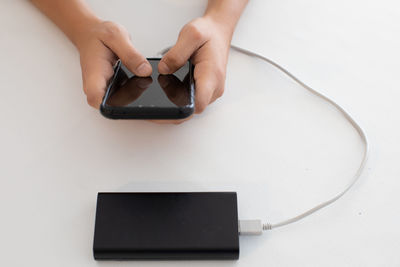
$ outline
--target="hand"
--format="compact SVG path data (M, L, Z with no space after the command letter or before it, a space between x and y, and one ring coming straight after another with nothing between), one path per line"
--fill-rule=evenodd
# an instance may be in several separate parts
M217 22L210 17L205 16L194 20L184 26L179 35L177 43L164 55L158 66L159 72L163 74L172 74L186 63L190 59L195 66L194 71L195 86L196 90L195 95L195 113L202 113L206 107L222 95L224 90L226 67L232 34L232 31L228 30L223 24ZM171 121L177 124L185 120Z
M132 44L128 32L121 26L112 22L100 22L90 26L88 30L84 32L83 37L77 45L80 55L80 60L82 71L83 89L87 97L88 104L98 109L101 103L109 80L113 74L113 66L119 57L123 64L133 73L142 77L151 75L152 69L150 64L143 55L136 50Z

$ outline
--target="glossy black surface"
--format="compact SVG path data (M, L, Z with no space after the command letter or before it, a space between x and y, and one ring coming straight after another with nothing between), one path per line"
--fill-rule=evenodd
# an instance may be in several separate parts
M239 255L238 221L237 210L237 197L235 192L208 192L182 193L98 193L94 243L93 249L95 259L102 260L164 259L237 259Z
M194 107L194 84L191 64L188 62L181 68L173 74L167 75L160 75L158 72L158 64L160 59L148 59L153 69L152 75L148 77L138 77L131 73L126 67L119 63L115 71L115 74L105 95L101 108L102 114L109 118L166 119L174 119L187 117L193 113Z

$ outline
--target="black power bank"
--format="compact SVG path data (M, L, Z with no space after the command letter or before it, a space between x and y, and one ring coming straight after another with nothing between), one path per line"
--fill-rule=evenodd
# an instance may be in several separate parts
M239 259L239 242L237 204L237 196L235 192L190 192L164 193L155 192L151 193L98 193L93 251L95 260L139 260L143 259L170 260Z

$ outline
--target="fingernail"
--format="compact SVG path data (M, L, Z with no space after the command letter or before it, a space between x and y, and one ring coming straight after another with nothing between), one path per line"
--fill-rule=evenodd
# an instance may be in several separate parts
M170 72L170 70L168 66L165 62L161 61L159 64L159 72L163 74L169 74Z
M149 75L150 71L151 73L151 68L148 63L144 62L145 63L140 64L136 71L137 71L137 75L141 76L145 76Z

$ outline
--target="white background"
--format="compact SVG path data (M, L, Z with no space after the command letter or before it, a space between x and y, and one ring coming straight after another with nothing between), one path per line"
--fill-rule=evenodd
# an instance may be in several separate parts
M92 251L96 194L100 191L169 191L234 190L238 192L240 218L260 218L273 223L297 214L342 189L356 169L362 153L362 145L355 131L333 108L305 91L266 63L232 51L228 65L225 95L202 114L181 125L158 125L141 121L109 121L87 105L81 86L79 55L73 46L56 27L27 1L15 0L1 0L0 15L0 82L1 86L0 113L0 266L187 266L189 262L97 262L93 260ZM282 64L310 85L331 96L349 110L367 131L371 142L371 152L366 171L354 188L337 203L296 224L268 232L261 237L240 237L241 253L239 261L191 261L190 266L400 266L400 166L399 162L400 38L400 6L396 0L373 1L369 0L338 1L320 0L253 0L243 14L232 43L259 52ZM164 47L174 43L181 27L204 11L206 1L169 0L125 1L90 0L90 4L102 18L117 21L128 29L137 48L147 56L152 56Z

